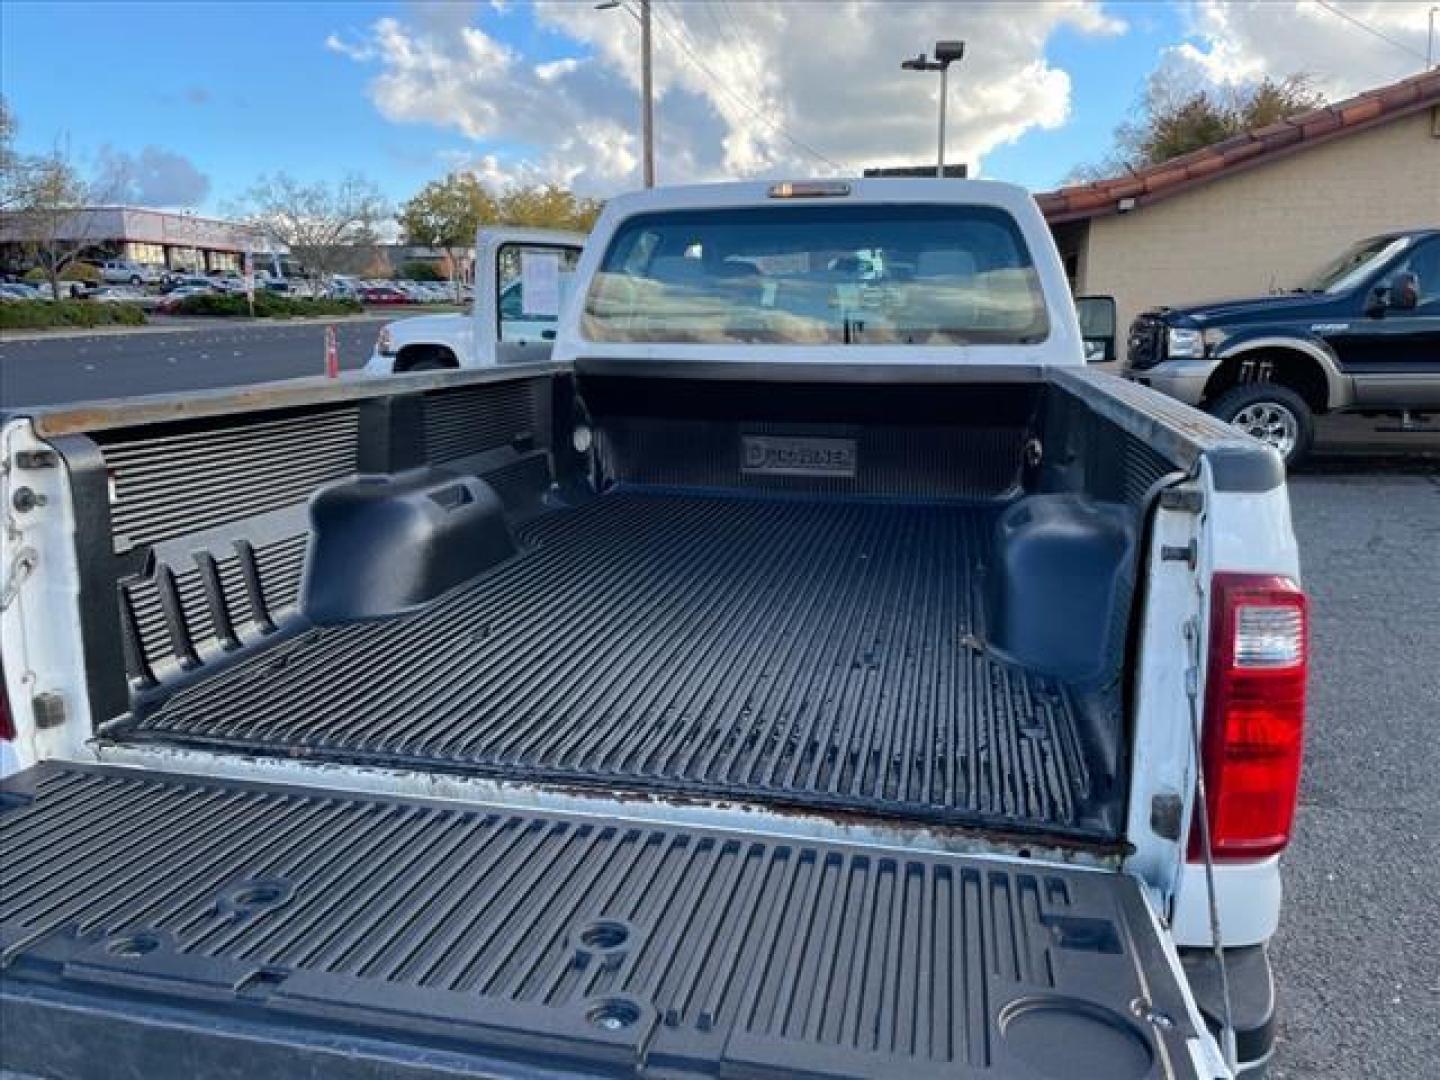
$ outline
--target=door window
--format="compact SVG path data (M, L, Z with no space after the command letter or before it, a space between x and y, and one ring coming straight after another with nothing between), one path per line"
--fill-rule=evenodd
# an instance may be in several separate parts
M1390 280L1395 281L1403 274L1411 274L1415 276L1418 293L1416 307L1432 307L1440 302L1440 240L1432 240L1419 246L1396 267Z
M520 244L506 244L499 249L497 261L497 334L499 342L514 343L548 342L553 340L559 313L567 297L580 252L577 248Z

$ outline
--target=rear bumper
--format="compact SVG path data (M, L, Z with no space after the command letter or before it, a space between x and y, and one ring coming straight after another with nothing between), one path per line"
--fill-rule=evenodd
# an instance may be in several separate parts
M1126 371L1126 377L1191 405L1199 405L1204 395L1205 387L1218 364L1219 360L1207 359L1190 361L1166 361L1154 367L1140 371Z
M1275 1038L1276 997L1272 971L1266 945L1227 949L1224 953L1230 996L1231 1014L1236 1033L1236 1053L1240 1074L1263 1066L1273 1053ZM1218 1041L1224 1015L1222 986L1214 954L1208 950L1182 949L1180 955L1183 968L1202 1017Z

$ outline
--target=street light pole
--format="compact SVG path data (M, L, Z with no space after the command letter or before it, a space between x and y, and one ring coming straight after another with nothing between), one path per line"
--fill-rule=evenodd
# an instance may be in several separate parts
M651 0L636 0L640 9L638 14L621 0L603 0L594 5L595 10L621 9L636 19L640 26L641 48L641 110L642 172L644 188L653 188L655 181L653 130L653 93L652 60Z
M935 59L931 60L922 52L913 58L902 61L901 69L920 71L938 71L940 75L938 121L938 144L936 174L937 178L943 178L945 174L946 113L948 90L948 66L964 56L964 42L956 40L946 41L937 41L935 45Z
M1428 11L1427 34L1426 67L1427 72L1433 67L1433 60L1436 16L1440 11L1440 6L1432 5Z
M940 66L940 76L937 165L937 178L944 178L946 122L948 64Z

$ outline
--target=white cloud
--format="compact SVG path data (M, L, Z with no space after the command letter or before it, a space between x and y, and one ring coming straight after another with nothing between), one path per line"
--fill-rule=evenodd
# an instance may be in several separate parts
M1332 98L1343 97L1423 71L1429 2L1331 0L1329 6L1310 0L1286 3L1272 2L1222 3L1217 0L1202 0L1191 8L1192 40L1177 48L1181 58L1197 66L1211 80L1222 85L1253 81L1267 76L1282 78L1299 71L1311 75L1318 89Z
M574 71L579 67L581 60L574 58L566 58L535 65L533 69L535 76L543 82L551 82L562 76Z
M202 203L210 192L211 180L185 156L154 146L146 146L136 155L122 152L107 144L101 147L97 155L96 177L92 185L92 197L99 201L132 205L178 208L194 207Z
M986 154L1034 129L1063 125L1071 108L1070 77L1045 59L1046 42L1062 26L1093 36L1123 34L1126 23L1091 1L1039 4L849 3L656 3L654 40L658 167L662 182L754 175L830 173L832 160L849 173L868 165L925 162L932 155L938 78L899 69L900 60L930 46L937 37L967 39L967 57L952 71L948 158L981 168ZM381 18L360 39L329 37L326 48L377 69L369 93L380 113L392 120L455 129L477 144L470 164L493 181L555 179L587 193L607 193L638 182L638 34L634 19L621 10L596 12L591 5L541 1L533 11L540 27L585 48L587 58L532 62L485 32L460 5L434 5L398 18Z
M327 50L360 62L367 61L375 57L375 50L366 43L348 41L332 31L324 40L324 46Z

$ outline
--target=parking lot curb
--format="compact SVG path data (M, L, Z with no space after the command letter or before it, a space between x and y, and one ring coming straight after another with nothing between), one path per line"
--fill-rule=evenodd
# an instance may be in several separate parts
M29 341L105 336L130 336L159 335L238 326L290 326L372 321L389 317L391 313L368 311L362 314L326 317L266 318L230 317L192 320L173 325L112 326L82 327L53 329L0 330L0 343L15 343Z

